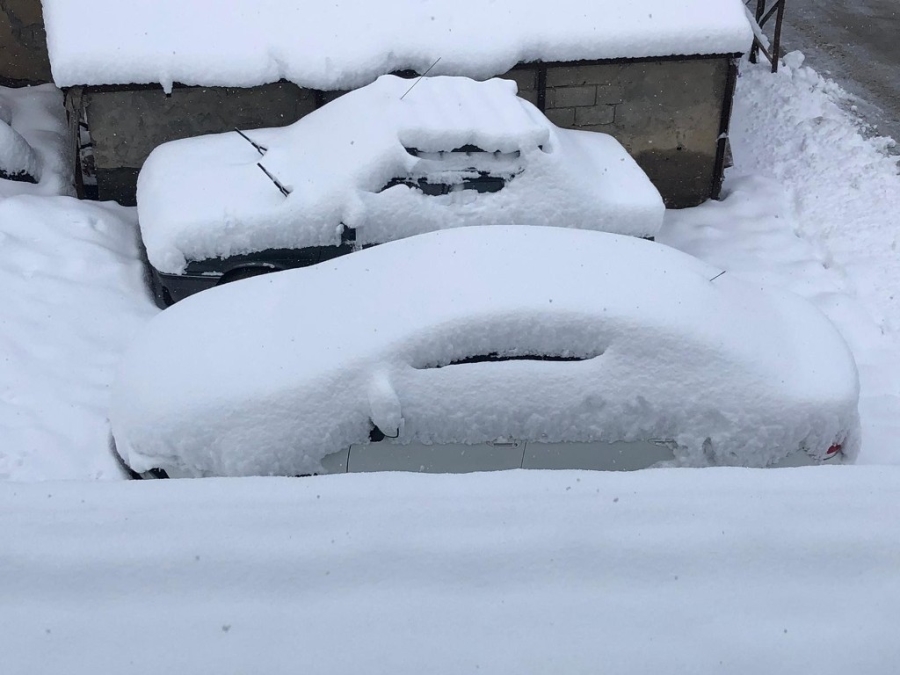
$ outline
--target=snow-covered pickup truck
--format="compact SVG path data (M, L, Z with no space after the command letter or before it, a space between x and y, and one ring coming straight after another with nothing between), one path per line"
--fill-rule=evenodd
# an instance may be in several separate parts
M346 94L287 127L234 132L175 141L156 148L140 172L137 197L139 219L159 303L164 306L204 288L269 271L309 265L361 248L421 233L460 226L506 224L565 226L653 238L661 226L665 207L657 190L621 145L607 134L556 128L535 106L517 96L515 82L497 79L480 82L460 77L437 77L412 80L386 75L369 85Z
M854 358L836 329L814 306L794 295L760 289L671 248L632 237L565 228L517 226L485 226L438 231L399 240L313 266L249 279L196 295L156 316L124 357L112 393L111 424L118 453L136 474L160 468L171 476L295 475L380 469L458 472L510 468L630 469L651 466L770 465L851 461L859 451L858 382Z

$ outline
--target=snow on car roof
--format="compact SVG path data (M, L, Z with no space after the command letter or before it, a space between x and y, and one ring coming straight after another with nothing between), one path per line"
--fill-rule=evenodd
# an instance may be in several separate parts
M616 0L558 0L551 4L534 0L500 0L467 6L451 0L336 0L328 3L290 0L230 0L225 8L219 0L42 0L54 80L58 86L159 83L168 88L175 82L192 85L251 86L286 79L303 86L329 90L358 87L385 73L408 68L423 72L439 58L434 73L488 77L503 73L519 62L582 60L744 52L750 45L753 36L741 0L641 0L623 3Z
M516 83L501 78L479 82L463 77L427 77L417 82L389 75L345 95L287 127L249 131L245 135L267 149L263 155L236 132L173 141L155 149L145 163L138 180L137 201L142 234L150 262L160 272L181 273L189 261L274 249L340 244L342 226L355 228L358 244L379 243L427 231L472 224L551 224L653 237L661 226L665 208L657 190L621 145L609 135L556 128L532 104L516 96ZM478 195L466 190L433 197L402 183L383 190L395 178L420 174L425 166L440 172L442 162L415 156L409 149L430 153L455 150L467 145L502 154L511 178L500 192ZM291 192L286 198L256 164L260 163Z
M810 304L791 294L763 291L668 247L635 238L561 228L497 226L464 228L435 232L379 246L314 266L241 281L193 296L156 316L123 359L112 395L111 424L119 452L136 471L159 467L190 475L299 474L314 472L323 456L367 440L372 421L382 430L399 429L401 438L427 443L478 443L503 437L557 441L671 439L680 444L680 460L688 464L735 463L764 466L801 447L819 454L838 441L851 459L859 452L858 378L852 355L833 325ZM521 360L442 367L464 358L488 354L570 356L578 361Z

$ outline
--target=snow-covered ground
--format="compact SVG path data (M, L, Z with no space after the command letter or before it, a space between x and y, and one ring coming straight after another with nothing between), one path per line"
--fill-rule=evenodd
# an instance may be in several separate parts
M0 484L0 671L12 674L129 674L358 673L391 675L665 673L752 675L894 675L900 656L900 574L899 468L850 467L772 470L730 469L645 471L630 474L587 472L505 472L463 476L396 474L288 479L221 479L132 483Z
M0 343L0 448L0 477L18 480L119 478L123 476L109 449L109 387L119 356L141 326L156 310L145 287L143 266L139 259L133 211L114 204L82 203L72 198L19 196L0 201Z

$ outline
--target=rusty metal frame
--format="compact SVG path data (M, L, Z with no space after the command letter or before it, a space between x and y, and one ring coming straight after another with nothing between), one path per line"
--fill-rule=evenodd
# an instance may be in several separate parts
M771 64L771 69L773 73L777 72L779 63L781 47L781 39L786 0L776 0L769 6L768 0L757 0L755 19L757 25L761 31L763 27L774 15L775 19L774 37L771 46L771 53L755 34L750 53L750 60L753 64L758 62L758 55L760 51L767 57ZM752 0L746 0L746 4Z
M726 166L726 155L728 151L728 137L732 111L734 94L739 71L738 58L733 58L729 61L725 93L721 115L712 182L710 193L711 199L718 199L720 195Z
M536 84L537 90L537 108L543 113L546 109L546 88L547 68L547 64L543 63L540 63L537 68L537 80Z

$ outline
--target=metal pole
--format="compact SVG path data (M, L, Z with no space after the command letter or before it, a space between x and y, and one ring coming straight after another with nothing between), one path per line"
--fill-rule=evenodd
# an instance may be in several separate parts
M757 0L757 6L755 16L757 24L760 22L765 12L766 0ZM754 41L750 53L750 63L758 63L758 55L759 51L758 40L754 36Z
M777 72L780 58L780 51L782 27L786 0L778 0L778 11L776 17L776 22L771 56L772 70L773 74Z

